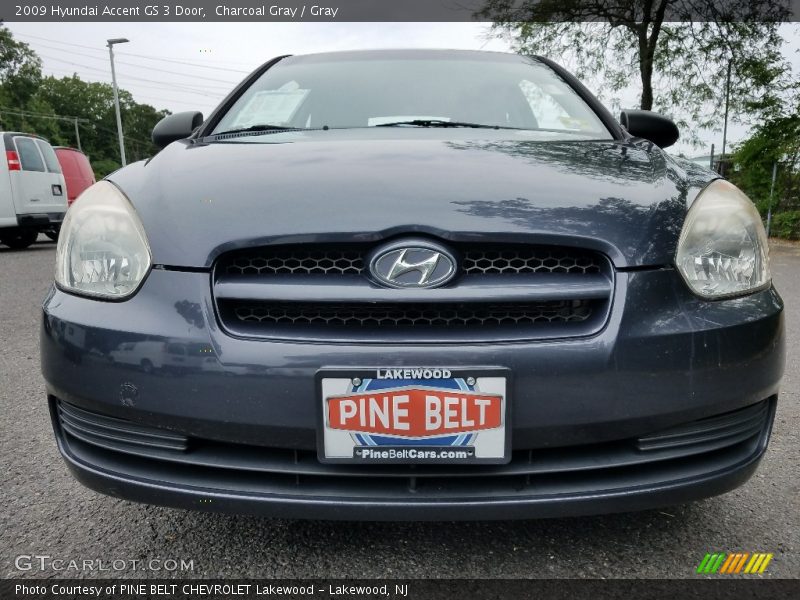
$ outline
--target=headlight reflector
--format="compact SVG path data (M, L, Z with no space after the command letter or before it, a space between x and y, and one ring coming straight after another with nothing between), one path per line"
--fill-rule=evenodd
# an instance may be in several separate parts
M60 232L56 258L56 282L63 290L79 294L108 299L123 299L133 294L145 278L151 266L151 256L146 236L140 221L129 201L115 185L106 181L100 181L84 191L68 211Z
M676 266L690 288L701 297L712 299L750 293L768 285L771 280L768 261L768 240L759 214L750 199L734 185L724 180L716 180L707 186L699 195L688 212L680 237L676 257Z

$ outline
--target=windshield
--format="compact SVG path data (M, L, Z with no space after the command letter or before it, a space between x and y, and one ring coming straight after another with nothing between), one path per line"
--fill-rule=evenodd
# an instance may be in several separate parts
M430 127L454 125L461 126L485 126L570 133L595 139L611 139L611 135L594 112L553 70L536 60L511 55L484 53L411 53L379 53L355 53L311 55L283 59L264 73L234 104L214 129L215 133L268 126L300 128Z

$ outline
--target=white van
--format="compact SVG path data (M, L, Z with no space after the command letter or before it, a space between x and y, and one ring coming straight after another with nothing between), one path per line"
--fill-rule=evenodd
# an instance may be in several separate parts
M16 249L28 247L36 241L39 232L48 232L52 235L58 233L68 205L65 181L56 154L48 141L36 135L12 132L0 132L5 151L5 159L0 158L0 243Z

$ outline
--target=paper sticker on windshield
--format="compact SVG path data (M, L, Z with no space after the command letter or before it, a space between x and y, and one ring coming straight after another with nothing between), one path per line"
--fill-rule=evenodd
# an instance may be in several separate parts
M257 92L240 112L232 127L241 128L262 124L283 125L290 123L299 109L310 90L300 89L292 90L267 90Z

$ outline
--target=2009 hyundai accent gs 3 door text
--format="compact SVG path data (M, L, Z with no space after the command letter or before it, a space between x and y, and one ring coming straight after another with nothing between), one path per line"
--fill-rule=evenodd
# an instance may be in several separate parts
M663 152L679 135L672 121L649 112L625 111L617 122L577 80L547 59L493 53L413 50L334 53L277 58L251 74L207 120L198 113L172 114L157 125L152 136L164 149L150 160L129 165L88 189L69 211L59 239L55 283L43 306L42 362L56 439L69 468L88 487L119 497L171 506L297 517L364 519L461 519L520 518L633 510L721 494L745 482L766 452L784 360L782 301L770 281L766 235L754 206L738 189L709 171Z

